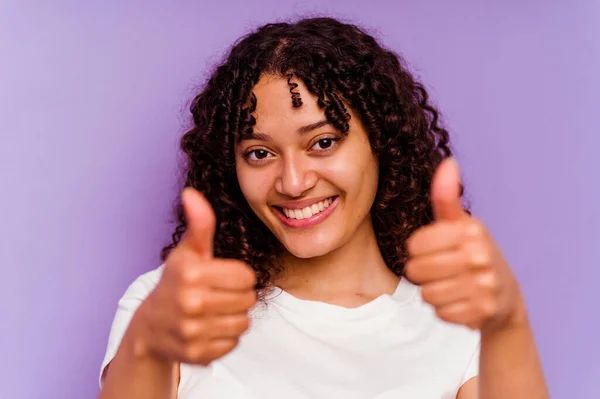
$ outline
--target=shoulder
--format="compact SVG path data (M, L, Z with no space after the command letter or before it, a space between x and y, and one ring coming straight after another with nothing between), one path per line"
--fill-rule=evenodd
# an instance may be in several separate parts
M129 285L122 297L120 301L129 300L144 300L148 295L157 285L163 273L164 265L161 266L140 275Z
M434 308L424 301L419 293L411 305L413 313L410 315L419 335L418 341L422 344L422 354L425 358L429 357L430 364L445 364L447 368L444 372L453 376L454 381L458 381L460 386L470 379L478 375L479 371L480 345L481 335L479 331L471 329L465 326L449 323L438 318ZM453 360L448 362L448 358Z
M480 341L480 332L461 325L450 323L443 320L438 317L434 308L423 300L421 294L419 287L411 283L405 282L405 290L410 291L412 295L405 305L400 313L405 320L405 330L411 332L416 337L417 341L424 343L424 347L431 348L440 348L439 355L451 353L453 358L462 359L466 362L470 362L474 354L478 352Z
M162 265L155 269L138 276L128 287L125 292L119 300L110 330L104 359L101 365L99 382L101 387L105 370L115 355L127 328L134 314L140 305L154 289L162 276L163 267Z

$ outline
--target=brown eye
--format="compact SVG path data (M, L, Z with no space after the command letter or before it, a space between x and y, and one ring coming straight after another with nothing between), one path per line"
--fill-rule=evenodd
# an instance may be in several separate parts
M333 138L322 138L315 143L312 148L317 151L325 151L330 149L336 145L337 139Z
M267 157L268 156L268 152L264 150L255 150L255 155L256 159L263 159Z
M317 143L320 145L321 149L325 149L330 147L333 143L334 142L330 139L322 139Z
M270 157L272 154L268 151L264 149L253 149L255 150L248 151L245 155L246 159L251 162L255 162L264 160Z

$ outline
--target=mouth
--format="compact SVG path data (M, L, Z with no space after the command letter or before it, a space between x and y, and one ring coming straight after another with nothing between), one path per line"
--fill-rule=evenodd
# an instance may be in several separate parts
M276 206L272 206L276 214L285 225L292 228L307 228L315 226L325 220L333 211L339 202L339 196L333 196L300 209L295 209Z

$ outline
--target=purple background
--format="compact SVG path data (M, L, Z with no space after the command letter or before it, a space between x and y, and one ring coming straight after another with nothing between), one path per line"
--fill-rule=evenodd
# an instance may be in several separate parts
M321 1L211 1L51 1L1 0L0 5L0 205L0 246L2 257L0 340L0 399L93 398L97 392L97 375L118 298L137 275L158 266L158 251L170 234L170 207L174 198L177 138L187 123L187 105L198 85L233 40L255 24L292 15L319 12L352 19L373 30L385 44L402 52L430 88L453 134L476 213L487 222L516 271L526 295L553 398L594 398L600 372L598 267L600 263L600 162L596 154L600 139L597 118L600 107L600 2L592 1L398 2L360 1L318 6Z

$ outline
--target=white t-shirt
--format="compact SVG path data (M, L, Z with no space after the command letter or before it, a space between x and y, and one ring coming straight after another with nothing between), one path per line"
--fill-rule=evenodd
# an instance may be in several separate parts
M238 346L231 352L207 367L182 365L178 399L454 399L460 386L470 378L478 374L479 358L479 333L468 328L445 323L437 318L431 306L422 301L418 287L402 279L393 295L383 295L360 307L351 309L325 303L299 299L279 289L269 295L267 305L259 304L252 310L252 326L241 338ZM128 289L120 300L111 331L102 371L114 356L131 318L139 305L156 286L162 273L162 266L139 277Z

